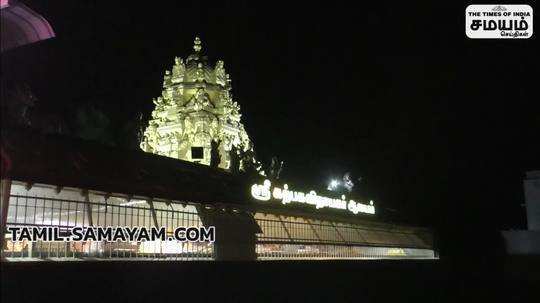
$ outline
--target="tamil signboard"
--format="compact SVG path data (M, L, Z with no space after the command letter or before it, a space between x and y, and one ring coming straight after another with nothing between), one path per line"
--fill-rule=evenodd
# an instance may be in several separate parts
M316 209L327 208L346 210L355 214L362 213L371 214L375 214L375 207L372 200L367 204L360 203L353 200L347 200L344 194L339 198L332 198L319 195L313 190L306 193L298 191L294 191L286 184L281 187L273 186L269 180L265 180L262 184L253 184L251 188L251 193L252 197L260 201L266 201L275 200L285 205L294 202L315 206Z

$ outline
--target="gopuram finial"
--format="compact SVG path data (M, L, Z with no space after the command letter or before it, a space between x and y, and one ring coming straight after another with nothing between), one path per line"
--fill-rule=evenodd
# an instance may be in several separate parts
M195 37L194 44L193 48L195 52L199 52L201 49L201 39L200 41L199 37Z

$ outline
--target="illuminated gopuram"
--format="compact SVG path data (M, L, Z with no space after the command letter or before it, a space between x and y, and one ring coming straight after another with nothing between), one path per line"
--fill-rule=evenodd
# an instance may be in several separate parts
M141 147L144 151L179 159L209 165L213 154L219 160L219 167L225 169L229 168L232 152L238 152L252 150L252 145L241 121L240 106L232 100L231 89L231 81L224 67L224 62L220 60L216 62L215 66L211 66L207 57L203 53L200 39L196 37L194 43L193 52L185 61L181 58L176 57L172 71L165 71L162 94L153 100L155 107L141 143ZM219 150L219 159L216 155Z

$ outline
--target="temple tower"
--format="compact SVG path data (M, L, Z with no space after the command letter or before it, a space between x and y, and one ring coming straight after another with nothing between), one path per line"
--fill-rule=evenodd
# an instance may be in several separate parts
M200 39L196 37L194 43L193 52L185 61L181 58L176 57L171 71L165 71L162 94L153 100L155 107L152 113L152 117L146 129L140 146L144 151L170 157L203 164L210 165L212 155L219 151L220 160L219 167L225 169L229 168L231 157L231 150L245 151L252 150L252 144L241 122L240 106L232 100L231 89L231 81L224 67L224 62L220 60L213 66L209 65L208 58L203 53Z

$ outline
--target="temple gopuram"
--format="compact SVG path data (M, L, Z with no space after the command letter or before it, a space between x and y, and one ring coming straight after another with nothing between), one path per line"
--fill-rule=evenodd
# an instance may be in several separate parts
M163 90L160 96L152 100L155 105L151 119L145 131L141 147L146 152L207 165L211 165L212 151L214 149L214 158L220 160L216 165L224 169L230 169L232 153L238 154L252 149L252 144L241 121L240 106L233 100L231 92L231 80L224 67L224 61L218 60L213 67L202 51L201 40L196 36L194 43L193 52L185 61L181 58L176 57L171 71L167 70L164 75Z

